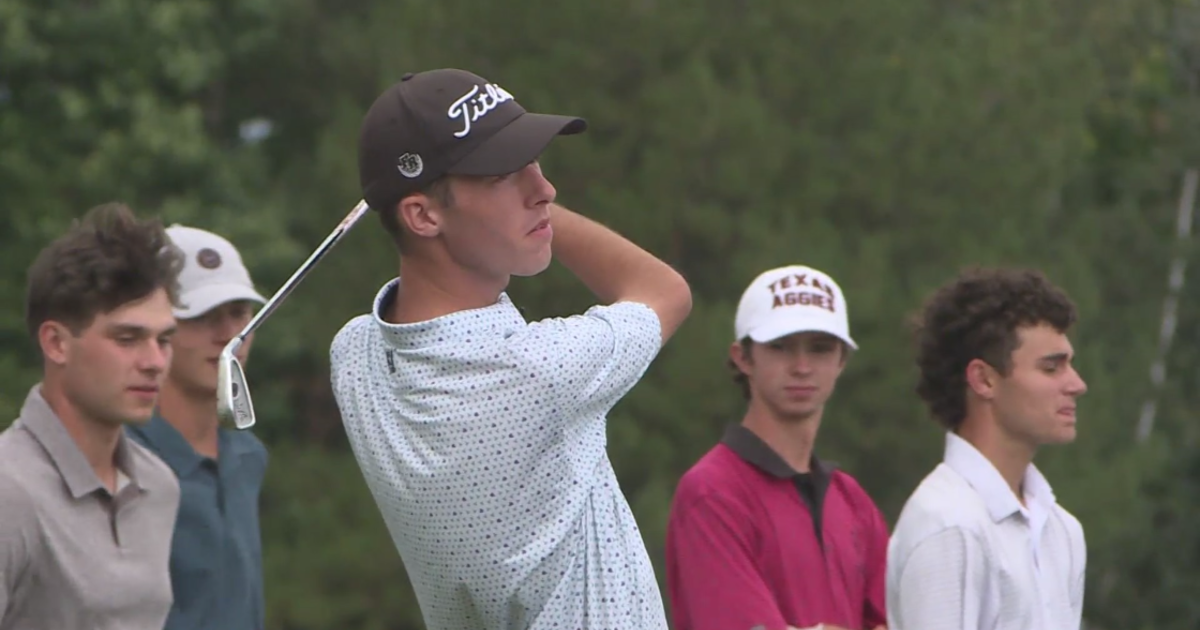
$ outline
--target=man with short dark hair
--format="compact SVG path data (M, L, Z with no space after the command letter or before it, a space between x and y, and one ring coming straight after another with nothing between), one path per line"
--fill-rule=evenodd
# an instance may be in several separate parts
M886 521L870 497L852 476L815 455L815 443L826 405L856 343L850 334L845 297L837 283L825 273L807 266L793 265L765 271L751 282L739 301L729 358L749 403L741 423L728 428L720 442L682 476L674 496L667 529L667 578L675 629L694 630L821 628L827 630L876 628L885 624L884 563L888 535Z
M1077 519L1057 503L1053 490L1032 461L1042 446L1071 443L1076 437L1076 401L1088 388L1072 364L1074 351L1067 335L1078 315L1069 297L1037 271L1005 269L970 270L931 294L916 325L917 364L920 374L917 390L945 431L944 460L920 483L903 508L891 540L888 559L887 598L890 630L1075 629L1081 627L1086 553L1083 530Z
M691 309L691 292L680 274L622 236L555 203L556 191L540 169L539 155L556 136L584 131L583 119L526 112L508 91L472 73L444 68L406 76L376 99L361 127L359 165L364 197L398 241L401 275L380 288L369 314L354 318L339 331L331 346L332 382L350 444L405 565L429 630L591 630L610 629L667 630L657 581L640 532L606 453L606 413L632 388ZM505 292L511 277L539 275L550 263L553 254L604 303L578 315L527 322Z
M180 279L180 306L173 311L178 323L170 369L164 382L156 413L147 424L129 428L130 436L160 456L173 469L181 484L181 505L172 544L171 571L174 602L164 630L258 630L264 627L265 615L259 499L268 459L266 448L253 433L220 427L216 408L217 360L225 345L245 327L264 298L257 291L237 249L222 236L194 227L173 224L166 232L185 257ZM245 365L254 338L252 333L238 349L238 360Z
M17 421L0 435L0 610L0 630L35 628L160 629L173 602L168 564L173 525L179 503L179 486L169 468L149 451L124 436L123 426L149 420L171 358L170 340L177 326L171 310L177 299L180 256L157 221L137 219L124 205L109 204L95 208L42 251L29 269L26 308L27 325L43 356L43 381L31 388Z

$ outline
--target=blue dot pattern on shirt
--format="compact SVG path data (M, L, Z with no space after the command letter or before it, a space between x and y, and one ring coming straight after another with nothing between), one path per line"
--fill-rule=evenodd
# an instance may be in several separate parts
M353 318L336 336L331 347L332 385L352 449L404 563L429 630L495 629L666 630L667 624L657 582L639 530L606 454L606 413L642 376L662 345L658 316L646 305L629 302L591 308L582 315L527 323L505 293L495 305L413 324L391 325L379 317L399 279L380 289L371 314Z

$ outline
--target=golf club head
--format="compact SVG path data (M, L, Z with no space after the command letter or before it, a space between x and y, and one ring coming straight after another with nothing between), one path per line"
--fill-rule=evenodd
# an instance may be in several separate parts
M255 416L252 402L243 369L235 353L243 341L239 338L235 338L223 349L218 362L218 391L217 411L221 422L240 430L248 429L255 424Z

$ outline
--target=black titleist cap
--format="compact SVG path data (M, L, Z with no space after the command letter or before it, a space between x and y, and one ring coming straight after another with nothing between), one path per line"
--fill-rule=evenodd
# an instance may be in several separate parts
M438 69L405 76L376 99L365 117L360 130L358 160L363 197L374 210L385 209L444 175L498 176L517 171L536 159L555 136L580 133L586 129L586 122L580 118L527 112L505 89L472 73L456 69Z

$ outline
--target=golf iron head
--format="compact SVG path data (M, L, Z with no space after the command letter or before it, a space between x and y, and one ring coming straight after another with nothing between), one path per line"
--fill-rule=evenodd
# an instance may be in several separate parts
M244 371L237 355L238 350L246 338L261 325L313 268L319 261L370 209L365 200L361 200L282 286L255 315L242 331L227 344L221 352L218 363L217 411L221 423L242 430L251 428L256 422L255 413Z
M242 337L235 337L222 351L218 361L218 415L222 420L240 430L248 429L256 423L253 405L242 367L235 354L242 342Z

